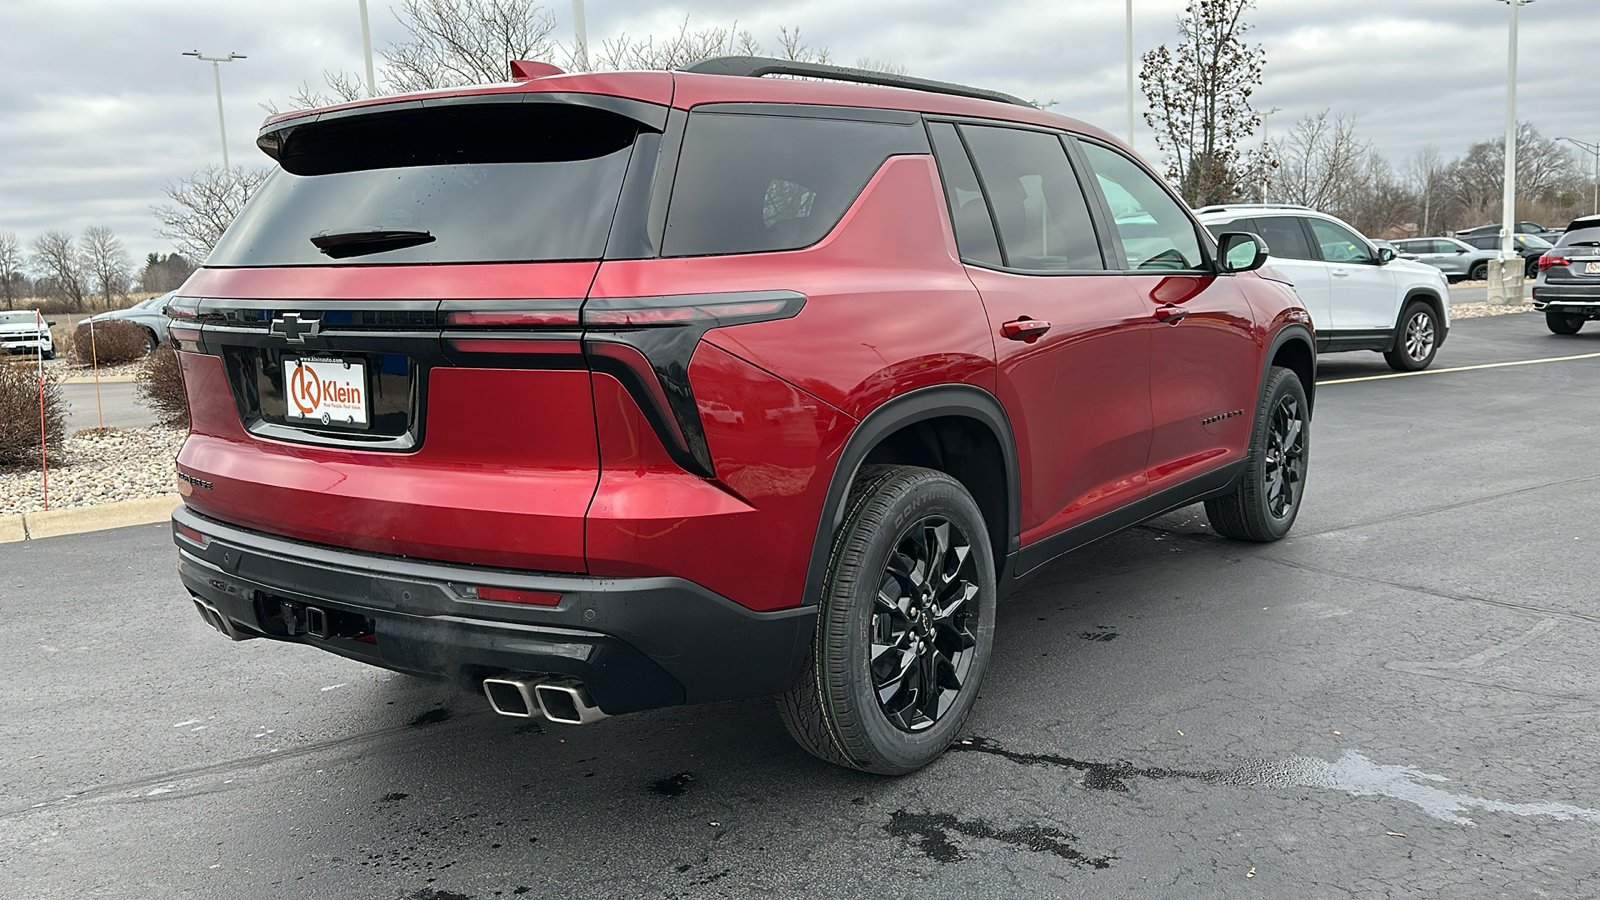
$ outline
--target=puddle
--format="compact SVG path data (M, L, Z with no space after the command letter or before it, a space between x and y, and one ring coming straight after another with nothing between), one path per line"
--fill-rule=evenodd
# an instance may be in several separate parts
M1477 811L1569 821L1578 820L1600 825L1600 810L1552 801L1510 802L1451 792L1437 786L1450 780L1410 766L1378 764L1358 752L1348 749L1334 762L1304 756L1279 760L1252 759L1230 769L1188 770L1159 767L1138 767L1126 762L1114 763L1090 762L1052 754L1035 754L1008 750L986 739L975 738L954 744L951 750L992 754L1020 764L1050 766L1083 772L1081 783L1088 789L1127 792L1129 782L1136 779L1157 780L1180 778L1221 785L1279 788L1300 787L1337 791L1356 796L1382 796L1412 804L1433 818L1459 825L1472 826L1477 824L1464 813Z
M1049 826L1027 825L1009 829L999 829L980 820L961 820L952 814L942 813L913 814L902 809L893 813L885 829L890 835L904 839L929 858L942 863L958 862L965 858L963 851L950 840L950 833L993 840L1034 852L1051 853L1080 868L1106 869L1116 857L1112 856L1088 857L1073 845L1079 840L1076 836Z
M655 781L650 784L649 789L654 792L663 796L674 797L680 796L686 792L688 785L694 781L693 773L683 773Z

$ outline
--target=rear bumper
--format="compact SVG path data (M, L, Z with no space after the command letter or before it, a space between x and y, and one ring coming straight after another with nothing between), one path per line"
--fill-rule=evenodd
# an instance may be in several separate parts
M484 678L505 673L535 673L568 676L581 680L604 712L614 714L670 705L759 696L784 690L798 673L813 633L814 606L767 613L754 612L680 577L597 578L434 563L355 552L280 538L227 525L181 507L173 515L174 539L180 549L180 578L209 615L237 635L305 644L388 669L475 685ZM480 585L562 595L558 605L548 607L478 600L463 589ZM307 633L304 609L321 610L322 634ZM180 526L203 534L201 543L179 530Z
M1600 316L1600 285L1546 285L1535 285L1532 294L1532 305L1537 310L1548 310L1577 315Z

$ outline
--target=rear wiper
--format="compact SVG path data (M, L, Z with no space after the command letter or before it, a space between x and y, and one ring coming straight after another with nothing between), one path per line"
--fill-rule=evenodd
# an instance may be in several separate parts
M397 250L432 242L437 239L429 232L403 229L387 229L375 227L336 232L324 231L312 236L310 240L324 255L337 259Z
M1573 241L1563 246L1600 246L1600 241L1594 240L1584 240L1582 241Z

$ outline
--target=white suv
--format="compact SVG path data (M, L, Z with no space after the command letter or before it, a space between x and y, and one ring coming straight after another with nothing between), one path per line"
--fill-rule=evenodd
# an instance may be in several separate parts
M1438 268L1396 257L1392 248L1380 248L1338 218L1300 206L1235 204L1206 207L1198 211L1199 220L1215 235L1230 232L1251 232L1263 238L1270 249L1267 264L1290 280L1312 316L1319 352L1370 350L1382 352L1391 367L1405 372L1427 368L1445 339L1450 325L1449 295L1446 277Z

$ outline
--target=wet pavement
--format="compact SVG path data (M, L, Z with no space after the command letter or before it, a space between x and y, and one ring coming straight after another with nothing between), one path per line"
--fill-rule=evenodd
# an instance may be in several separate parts
M577 729L491 716L480 698L289 645L228 642L205 626L181 594L165 528L151 526L4 546L0 559L0 895L34 898L217 896L455 900L500 897L1581 897L1600 884L1600 587L1600 461L1592 452L1600 409L1600 358L1326 385L1318 393L1307 504L1291 537L1269 546L1218 539L1197 508L1184 509L1058 561L999 610L995 659L961 745L921 773L894 780L836 770L795 749L766 700L640 713ZM1600 331L1555 339L1533 315L1460 321L1439 355L1438 368L1600 353ZM1341 380L1388 373L1376 353L1324 357L1323 378Z

